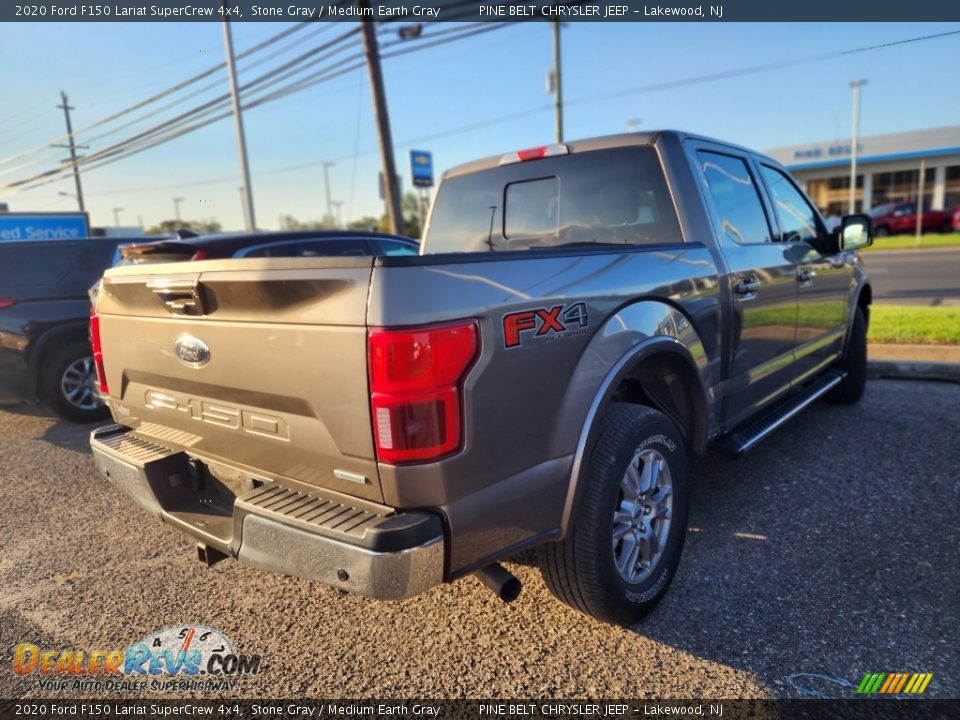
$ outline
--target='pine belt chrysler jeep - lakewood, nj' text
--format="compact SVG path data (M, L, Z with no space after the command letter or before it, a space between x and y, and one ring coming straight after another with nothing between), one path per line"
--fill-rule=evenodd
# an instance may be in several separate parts
M209 563L225 557L381 599L405 598L473 572L506 600L517 596L520 583L496 562L526 547L541 546L541 572L554 595L575 608L603 621L631 624L656 604L673 578L684 542L688 502L688 458L712 445L743 452L820 396L853 403L864 393L870 289L856 249L872 242L869 216L847 215L833 233L781 165L746 149L677 131L606 137L530 149L467 164L448 171L439 187L419 256L229 259L116 267L106 272L90 324L100 388L117 423L92 432L92 448L101 473L147 510L196 539L201 559Z

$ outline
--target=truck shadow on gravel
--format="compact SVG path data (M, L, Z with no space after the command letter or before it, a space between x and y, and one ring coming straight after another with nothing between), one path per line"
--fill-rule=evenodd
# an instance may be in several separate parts
M956 526L944 497L955 497L959 452L930 431L956 422L960 387L883 381L873 382L863 403L851 407L819 402L739 460L712 451L690 467L690 520L683 558L671 588L658 608L630 630L640 637L752 674L776 697L850 697L864 674L874 668L924 668L936 674L955 664L957 656L946 640L960 619L956 598L960 583L953 551ZM531 551L510 559L513 563L536 566L539 553ZM955 681L942 676L938 696L957 693ZM915 404L915 393L930 394L939 394L938 403Z
M955 525L942 499L955 493L956 452L938 442L930 431L937 418L924 416L931 408L898 408L881 402L883 384L871 383L872 391L861 405L849 407L818 403L741 460L712 453L692 464L690 522L684 555L673 586L660 606L633 630L642 636L758 675L775 695L849 697L870 667L947 669L948 647L943 640L957 624L958 573L944 537Z
M45 442L60 448L83 454L90 454L88 436L96 427L113 422L109 419L86 423L78 423L65 420L60 418L42 405L28 403L0 404L0 411L9 415L22 417L24 421L37 420L38 424L49 423L46 428L39 437Z

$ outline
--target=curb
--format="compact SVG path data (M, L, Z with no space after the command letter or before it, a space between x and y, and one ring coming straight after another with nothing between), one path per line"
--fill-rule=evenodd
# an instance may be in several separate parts
M867 373L868 378L911 379L960 383L960 364L954 363L930 362L917 362L882 360L868 360Z

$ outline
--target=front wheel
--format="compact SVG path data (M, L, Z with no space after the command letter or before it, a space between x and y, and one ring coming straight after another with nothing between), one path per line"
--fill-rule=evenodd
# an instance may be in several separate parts
M75 341L57 350L42 365L38 380L38 390L41 398L59 417L77 422L91 422L106 418L109 412L96 393L96 373L89 344L84 341Z
M673 423L663 414L651 407L615 404L600 422L599 436L590 455L579 505L566 539L545 546L540 570L550 591L562 601L581 612L605 622L628 625L644 617L664 596L678 565L687 526L687 464L685 444Z
M839 368L845 372L845 378L827 394L827 399L833 402L848 404L853 404L861 399L865 391L867 375L867 325L863 310L858 307L854 312L853 321L845 353L839 364Z

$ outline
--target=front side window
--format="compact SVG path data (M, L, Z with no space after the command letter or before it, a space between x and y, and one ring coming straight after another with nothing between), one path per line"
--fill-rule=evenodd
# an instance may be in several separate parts
M698 155L702 172L714 205L722 234L735 242L743 244L769 242L771 238L769 226L759 193L745 160L729 155L699 150Z
M810 242L816 239L819 234L815 211L784 173L776 169L763 165L761 169L762 176L771 196L781 231L781 240L787 242Z

